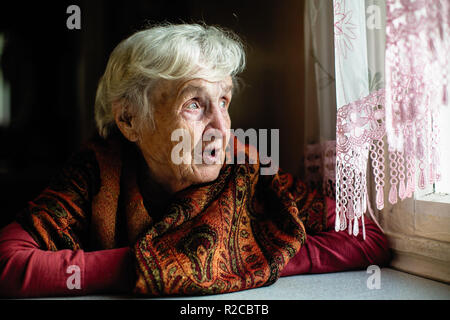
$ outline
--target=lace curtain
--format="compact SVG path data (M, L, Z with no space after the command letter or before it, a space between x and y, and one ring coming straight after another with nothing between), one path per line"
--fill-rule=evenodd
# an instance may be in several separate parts
M448 64L450 17L450 3L446 0L411 0L363 1L333 0L334 22L335 81L337 114L336 123L336 231L346 230L356 236L360 231L359 224L363 225L364 213L371 208L367 176L368 170L372 170L375 186L375 205L380 211L384 206L385 196L391 204L411 196L417 188L424 188L440 179L439 166L439 127L447 120L439 117L439 109L448 104Z

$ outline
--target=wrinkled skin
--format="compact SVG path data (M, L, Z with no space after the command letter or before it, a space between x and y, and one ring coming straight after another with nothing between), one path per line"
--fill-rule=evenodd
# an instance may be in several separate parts
M169 193L174 193L195 184L210 182L217 178L225 160L225 150L229 137L231 122L228 111L232 96L232 80L230 76L220 81L209 81L202 79L196 79L185 81L176 81L160 80L153 89L150 100L154 108L154 117L155 129L151 126L150 121L144 121L143 125L138 128L136 119L125 121L119 116L118 108L113 108L117 125L125 137L136 144L139 148L148 166L151 177ZM171 136L175 129L185 129L190 137L190 150L184 153L183 163L178 164L173 161L173 148L182 141L180 136L172 142ZM200 158L194 161L195 156L200 154ZM216 138L208 138L211 133Z

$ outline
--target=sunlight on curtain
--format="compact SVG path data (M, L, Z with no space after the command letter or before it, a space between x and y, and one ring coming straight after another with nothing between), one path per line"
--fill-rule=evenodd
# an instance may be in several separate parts
M384 128L381 120L384 115L379 106L383 104L384 91L378 89L383 86L384 76L384 54L385 46L384 27L385 23L382 19L383 1L356 1L334 0L334 26L336 77L336 89L340 98L338 102L336 133L337 145L336 168L336 231L347 230L356 236L360 231L360 218L363 235L365 237L364 222L364 214L370 206L367 187L367 179L368 159L371 154L373 141L381 141L374 146L377 156L383 147L382 139L384 134ZM378 175L384 171L382 160L377 157L375 165ZM379 10L372 13L373 3Z

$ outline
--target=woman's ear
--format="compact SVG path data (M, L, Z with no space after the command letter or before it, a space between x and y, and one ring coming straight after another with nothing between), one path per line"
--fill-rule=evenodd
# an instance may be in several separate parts
M114 115L115 122L117 126L121 132L128 140L132 142L136 142L139 138L135 117L129 111L128 107L119 101L120 102L114 102L112 106L112 110Z

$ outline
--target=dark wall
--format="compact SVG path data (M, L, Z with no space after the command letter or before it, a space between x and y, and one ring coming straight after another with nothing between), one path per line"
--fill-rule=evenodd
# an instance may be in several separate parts
M64 160L94 133L93 107L97 82L104 70L109 54L119 41L136 31L150 24L166 21L173 22L204 22L230 28L242 37L247 45L248 65L242 77L247 85L239 96L235 97L230 110L233 128L279 128L281 137L281 166L295 172L301 154L303 133L298 124L303 112L301 101L303 74L303 1L294 0L276 1L239 1L231 0L220 2L203 0L173 1L130 0L125 1L88 0L68 1L16 1L11 4L0 3L0 32L6 36L7 42L0 62L4 75L11 86L11 123L0 130L0 227L13 219L15 213L44 188L53 174L64 164ZM66 26L66 7L76 3L81 9L81 30L68 30Z

